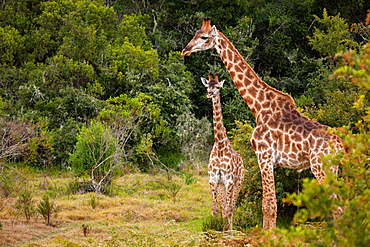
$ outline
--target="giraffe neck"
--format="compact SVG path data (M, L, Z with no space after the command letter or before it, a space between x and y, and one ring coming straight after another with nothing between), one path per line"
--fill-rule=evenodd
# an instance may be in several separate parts
M216 97L212 98L213 110L213 119L214 129L215 143L217 143L219 152L223 150L222 149L226 147L226 141L227 137L225 128L223 123L223 119L221 105L220 101L220 97L219 93Z
M260 79L254 71L242 57L233 45L222 33L218 31L218 37L216 40L215 48L227 69L239 92L255 116L256 120L260 113L267 109L274 110L271 106L271 102L278 99L283 102L287 102L295 108L294 100L290 96L279 91L271 87Z

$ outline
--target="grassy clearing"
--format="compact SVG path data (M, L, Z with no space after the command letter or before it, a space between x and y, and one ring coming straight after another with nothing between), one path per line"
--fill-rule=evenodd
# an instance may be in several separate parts
M63 246L188 246L201 245L207 236L201 233L202 219L211 214L211 196L209 192L208 179L206 175L195 175L196 183L186 185L182 177L174 176L171 182L181 187L178 194L174 197L166 186L169 182L164 176L137 173L120 176L115 182L116 196L95 195L95 193L79 194L70 194L66 188L73 178L59 174L50 178L45 183L45 178L41 176L31 175L32 179L28 180L27 187L32 189L35 195L34 200L38 205L46 188L51 195L57 196L55 201L58 208L57 214L52 216L50 225L46 225L40 216L34 217L28 222L14 210L15 198L0 198L4 206L0 213L0 220L3 224L3 228L0 232L0 246Z

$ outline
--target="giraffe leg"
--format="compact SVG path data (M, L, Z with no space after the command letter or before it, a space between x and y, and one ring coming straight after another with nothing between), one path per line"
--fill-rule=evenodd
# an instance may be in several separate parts
M214 216L218 215L219 211L218 203L217 198L217 190L218 190L217 188L218 186L216 182L214 181L210 181L209 184L210 184L210 188L212 195L212 215Z
M326 176L326 175L322 168L322 162L320 156L321 155L315 154L317 155L312 155L310 156L311 170L315 177L321 185L324 180ZM336 208L338 209L334 209L333 208L332 213L336 218L340 218L343 212L343 209L340 207ZM338 170L338 166L331 166L329 169L330 172L337 176ZM338 195L334 194L330 196L333 199L338 198Z
M226 198L226 193L225 186L222 184L221 183L218 187L218 194L221 206L222 216L222 217L226 219L227 218L226 213L226 207L227 203Z
M234 184L231 178L228 182L227 180L225 184L226 190L226 204L225 217L228 221L229 226L229 230L232 230L232 217L233 213L232 206L232 201L234 186Z
M269 158L260 162L260 167L262 179L263 191L262 209L263 213L263 229L264 231L272 229L276 227L277 207L276 199L276 195L274 179L273 167Z
M235 183L233 192L230 205L231 205L229 211L230 209L231 214L229 218L229 230L232 231L233 229L232 225L233 219L233 215L235 210L235 206L239 195L240 189L241 191L242 184L244 180L244 170L243 168L242 173L237 179Z

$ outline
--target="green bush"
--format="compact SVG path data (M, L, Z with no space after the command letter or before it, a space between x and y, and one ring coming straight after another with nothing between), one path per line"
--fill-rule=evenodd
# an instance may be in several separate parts
M57 208L55 202L50 200L49 195L45 194L42 198L42 199L38 205L37 209L36 209L38 213L42 215L47 225L50 225L50 220L52 213L53 213L57 212Z
M100 189L104 189L110 182L114 172L111 169L117 161L117 156L115 156L117 149L116 150L117 140L112 135L109 127L103 122L96 120L95 121L91 121L88 127L83 126L77 136L77 141L74 152L70 156L70 163L72 168L80 175L87 174L91 175L93 182L102 183L103 186L96 191L100 193Z
M216 215L216 216L209 215L203 219L202 226L202 228L201 228L203 232L214 231L223 232L221 231L227 230L228 226L228 220L224 218L220 215Z
M18 196L18 198L15 204L15 207L18 211L19 212L25 216L28 222L35 213L36 212L34 203L33 194L30 190L26 189L26 190L21 191Z

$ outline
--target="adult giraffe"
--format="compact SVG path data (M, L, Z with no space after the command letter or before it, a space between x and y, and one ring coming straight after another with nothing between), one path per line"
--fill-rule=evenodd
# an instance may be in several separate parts
M337 152L343 148L342 142L337 135L328 132L328 127L306 118L297 111L294 101L290 96L271 87L260 79L251 67L247 64L233 45L215 26L211 27L209 18L204 18L202 28L196 32L195 36L183 50L181 54L187 56L194 52L205 50L213 48L217 51L242 97L253 113L257 124L250 139L257 157L262 178L263 192L262 208L263 212L263 229L268 230L276 227L277 207L273 168L280 167L292 169L299 171L310 168L318 181L322 183L326 175L322 168L321 156L329 154L332 145ZM329 171L337 174L337 167L333 166ZM338 209L337 214L342 210Z

